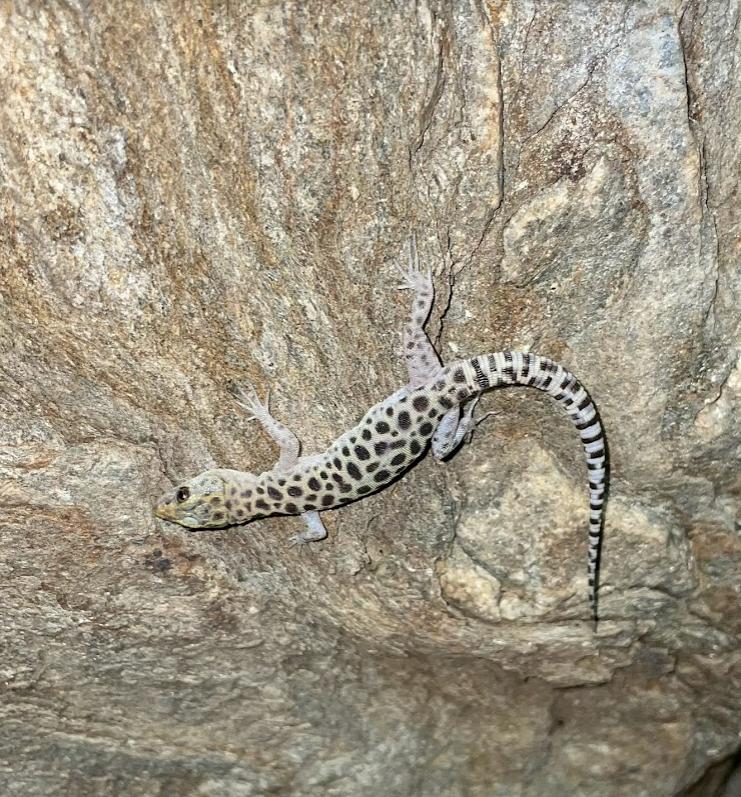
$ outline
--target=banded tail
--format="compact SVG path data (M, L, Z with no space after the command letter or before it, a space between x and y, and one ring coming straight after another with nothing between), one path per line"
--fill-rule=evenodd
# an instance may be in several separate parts
M552 360L532 354L513 351L503 351L474 358L450 367L455 380L455 372L462 364L465 375L466 386L470 391L479 392L492 388L510 385L530 386L546 392L562 405L579 432L586 456L589 481L590 505L588 563L588 595L593 621L597 623L597 585L603 522L603 511L606 494L606 455L604 431L590 396L574 375Z

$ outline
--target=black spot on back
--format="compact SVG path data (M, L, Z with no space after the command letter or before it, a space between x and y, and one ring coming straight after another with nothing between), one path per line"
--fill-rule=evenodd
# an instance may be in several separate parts
M311 477L308 482L308 485L312 490L317 491L320 489L320 483L316 477Z
M293 485L288 487L287 491L290 496L296 497L302 495L302 489L297 486Z
M359 487L358 486L357 493L360 494L365 494L371 491L371 487L367 485L363 485Z
M384 434L390 431L389 424L384 421L379 421L375 427L376 432L380 434Z
M272 499L277 501L282 498L281 492L274 487L269 485L268 490L268 494Z
M297 505L293 503L287 503L285 506L285 510L287 513L294 514L298 514L299 511Z
M266 510L269 508L267 503L261 498L255 502L255 506L261 509L265 509Z
M322 505L326 507L332 505L334 502L334 496L330 495L324 495L321 500Z
M389 471L383 469L379 471L374 475L374 480L379 483L384 481L391 477Z
M398 424L401 429L405 430L409 428L411 424L411 417L407 411L402 411L398 417Z
M392 458L391 463L392 466L397 466L404 462L406 458L405 454L399 453Z
M427 421L421 425L419 431L424 436L431 434L433 428L431 423Z
M370 458L370 452L364 447L359 445L355 447L354 451L359 460L366 460Z
M412 403L415 410L419 412L423 412L427 409L429 405L429 401L427 397L423 395L415 397Z
M381 455L385 452L388 447L388 443L382 441L374 444L374 450L377 455Z
M347 466L347 470L349 475L354 479L359 480L363 477L357 465L353 462L349 462Z
M412 440L410 444L410 450L412 454L413 455L417 455L421 451L421 447L418 441L416 440Z
M366 429L365 428L362 432L362 438L365 440L370 440L372 436L370 430Z

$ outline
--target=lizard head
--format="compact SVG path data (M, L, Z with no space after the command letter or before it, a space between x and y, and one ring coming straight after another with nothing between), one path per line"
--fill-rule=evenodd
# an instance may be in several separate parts
M188 528L221 528L237 523L241 523L248 519L243 506L243 495L250 491L256 480L255 476L249 473L217 469L206 471L191 479L183 482L160 498L153 511L157 517L173 522Z

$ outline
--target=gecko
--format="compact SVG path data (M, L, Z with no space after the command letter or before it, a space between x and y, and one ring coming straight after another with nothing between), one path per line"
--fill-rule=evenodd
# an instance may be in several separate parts
M424 329L435 299L431 271L421 271L413 239L406 268L397 266L402 278L400 289L413 291L411 312L401 336L408 377L406 385L369 409L357 424L336 439L323 453L301 456L299 437L270 413L269 396L263 403L252 386L229 385L230 391L251 420L257 420L280 449L275 466L259 475L234 469L211 469L183 482L160 498L154 509L155 516L191 529L224 528L275 515L301 515L306 527L289 539L292 544L316 542L328 536L320 513L363 498L386 487L430 451L437 460L446 460L455 452L483 418L474 419L473 412L480 395L491 388L523 385L543 391L560 403L580 434L588 471L589 509L587 572L589 606L595 628L597 620L597 576L601 548L607 471L604 429L590 395L571 372L550 358L523 351L499 351L444 365Z

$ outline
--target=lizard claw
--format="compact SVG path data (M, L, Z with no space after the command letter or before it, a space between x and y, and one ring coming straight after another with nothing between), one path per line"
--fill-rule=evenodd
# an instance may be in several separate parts
M402 282L396 286L398 290L410 290L417 291L419 288L431 286L432 276L429 268L426 272L422 272L416 259L416 249L415 254L410 258L410 262L404 267L395 261L393 264L395 269L401 278Z
M474 420L476 427L489 417L498 415L501 412L492 410L487 412L479 418Z
M395 287L399 290L414 290L416 282L416 273L407 268L406 270L398 263L394 262L394 267L398 273L402 281L402 282Z
M499 415L500 411L488 411L478 418L470 418L470 424L466 432L466 442L470 444L473 438L474 433L480 424L489 417Z
M299 551L307 551L312 550L312 547L308 544L314 540L307 539L302 533L298 533L289 536L287 540L288 547L292 548L297 547Z
M259 420L269 414L269 406L270 392L267 391L265 401L261 401L254 387L249 382L245 382L243 387L232 382L228 387L229 391L234 397L240 407L250 414L247 420Z

